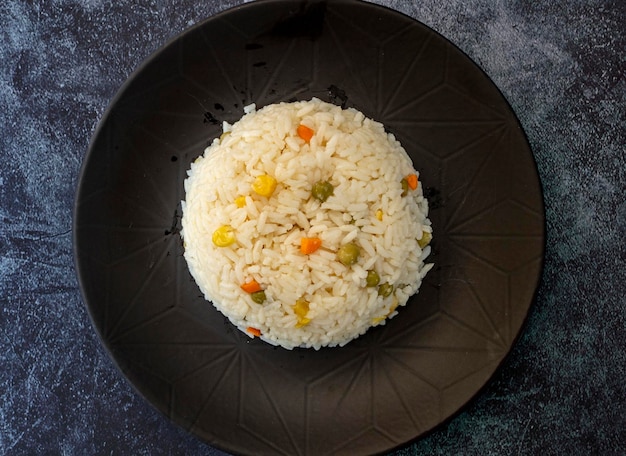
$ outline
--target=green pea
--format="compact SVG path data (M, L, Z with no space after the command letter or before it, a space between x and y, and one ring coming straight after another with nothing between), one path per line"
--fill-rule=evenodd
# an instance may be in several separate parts
M378 295L383 297L384 298L388 297L389 296L393 293L394 289L393 285L392 285L388 283L384 283L379 286L378 291Z
M313 186L311 192L313 197L321 202L325 202L334 192L334 187L330 182L326 181L317 181Z
M253 293L250 295L252 299L255 303L260 304L264 303L266 299L266 296L265 291L261 290Z
M349 243L342 246L337 252L337 257L340 262L345 265L348 266L355 264L357 262L360 255L360 249L355 243Z
M401 181L402 191L401 196L405 196L408 194L409 186L408 180L405 178L404 177Z
M371 270L367 272L366 283L367 287L375 287L379 284L380 278L377 272L373 270Z
M418 244L422 249L426 247L430 242L432 239L432 234L429 232L424 231L422 235L422 238L418 240Z

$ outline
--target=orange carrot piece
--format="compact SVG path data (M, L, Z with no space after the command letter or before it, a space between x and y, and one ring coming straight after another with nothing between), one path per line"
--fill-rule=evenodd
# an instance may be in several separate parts
M241 285L241 288L246 292L251 294L262 290L262 288L258 282L255 281L257 280L252 279L252 280Z
M305 238L301 238L301 243L300 250L302 254L310 254L318 250L322 243L321 239L317 238L309 238L303 237Z
M261 336L261 332L259 329L252 327L248 327L246 330L247 332L256 337L260 337Z
M409 174L411 175L406 176L406 179L410 188L413 190L414 190L417 188L418 184L418 179L417 175L413 174Z
M298 136L299 136L308 143L310 141L314 134L314 130L302 124L300 124L297 128L297 132Z

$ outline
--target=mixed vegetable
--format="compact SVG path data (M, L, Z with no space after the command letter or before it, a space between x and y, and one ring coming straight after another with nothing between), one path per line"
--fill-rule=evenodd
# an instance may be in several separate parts
M383 297L384 298L388 297L393 293L394 289L393 285L392 285L388 283L383 283L379 285L378 290L378 295Z
M258 329L253 327L249 327L245 330L253 336L258 337L262 336L261 335L261 331Z
M235 243L236 239L234 229L229 225L223 225L214 231L212 238L213 243L218 247L227 247Z
M314 130L302 124L300 124L297 128L297 132L298 136L304 140L305 142L309 143L312 138L314 135Z
M251 298L255 303L259 304L263 304L266 300L266 296L265 291L261 290L250 294Z
M245 207L246 203L246 197L244 196L240 196L235 199L235 203L238 208L241 208Z
M311 254L318 250L322 244L322 240L318 238L309 238L305 237L301 239L301 245L300 250L302 254Z
M242 290L249 294L253 302L259 304L263 304L266 300L266 295L260 284L254 279L251 280L241 285Z
M261 285L254 279L251 280L241 285L241 288L246 292L251 294L257 292L261 291L262 289Z
M422 236L418 241L418 245L423 249L424 248L429 244L432 239L432 233L425 231L423 231Z
M377 287L380 281L380 278L377 272L373 270L369 270L367 274L366 279L366 286L369 287Z
M309 302L303 298L299 298L296 302L293 307L294 312L298 319L296 325L297 329L299 327L305 326L310 323L310 319L306 317L309 311Z
M409 190L416 190L418 185L418 179L417 175L413 174L409 174L401 180L402 192L401 196L407 196L409 192Z
M330 182L326 181L317 181L312 187L311 193L314 198L321 202L325 202L329 197L333 195L334 191L334 187Z
M253 183L252 186L253 191L259 195L264 196L269 198L274 192L277 186L277 182L275 178L269 175L265 174L257 177Z
M360 247L354 243L348 243L341 246L337 252L337 258L340 262L346 266L349 266L357 263L360 255Z

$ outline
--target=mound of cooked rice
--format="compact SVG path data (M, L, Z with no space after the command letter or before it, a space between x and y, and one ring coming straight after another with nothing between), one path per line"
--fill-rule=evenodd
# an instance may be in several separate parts
M183 203L182 233L189 269L205 297L235 325L246 334L286 348L303 347L341 346L392 317L418 289L431 264L423 263L430 251L431 225L421 183L408 155L394 136L385 132L383 125L368 118L355 109L342 109L314 98L308 101L270 105L256 111L253 104L245 109L246 114L232 126L224 124L224 133L192 164L185 183L186 199Z

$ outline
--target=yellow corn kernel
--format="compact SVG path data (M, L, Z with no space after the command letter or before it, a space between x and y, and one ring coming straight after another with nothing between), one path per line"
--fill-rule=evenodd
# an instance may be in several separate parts
M393 299L392 304L386 316L388 316L392 314L396 309L398 307L399 303L398 299L394 296Z
M266 175L261 175L256 178L252 185L252 189L258 194L266 197L270 197L276 189L277 183L276 179L271 176L264 174Z
M310 323L311 320L307 318L299 318L295 326L297 328L299 328L305 326Z
M432 236L431 232L423 231L422 236L422 238L418 240L418 244L422 249L426 247L430 242L432 240Z
M298 318L298 320L296 324L296 328L298 328L309 324L311 320L308 318L306 316L309 310L309 302L302 298L301 298L296 301L294 307L293 305L294 312Z
M293 305L294 313L299 317L305 317L309 310L309 302L302 298L301 298L296 301L296 302L294 306Z
M243 208L246 204L246 197L244 196L240 196L235 199L235 203L238 208Z
M383 211L380 209L378 209L375 214L376 218L380 221L382 221L383 217Z
M212 238L213 243L218 247L226 247L232 245L236 240L235 234L233 228L228 225L224 225L214 231Z
M391 305L389 310L385 316L377 317L373 318L372 320L372 324L376 325L377 324L384 320L388 317L395 311L399 304L399 303L398 299L394 296L393 298L392 305Z

